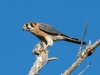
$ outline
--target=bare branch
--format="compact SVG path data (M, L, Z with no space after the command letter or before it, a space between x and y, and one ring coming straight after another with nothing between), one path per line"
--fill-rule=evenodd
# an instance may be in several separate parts
M78 53L77 57L78 56L80 55L82 51L82 47L83 43L86 33L88 26L89 22L86 23L86 29L85 27L84 33L82 39L80 46Z
M93 45L89 45L86 47L87 48L83 50L81 54L77 59L72 65L69 69L68 67L68 71L67 69L63 74L64 75L68 75L77 67L81 64L84 59L92 54L94 54L92 53L96 50L94 49L100 45L100 40L96 41Z
M28 75L38 75L38 73L45 64L49 61L53 60L57 60L57 58L56 57L48 58L48 51L46 50L42 50L44 49L40 47L42 47L41 44L42 43L38 43L33 50L32 53L36 55L36 59L37 58L30 71Z
M51 57L53 58L48 58L48 61L55 60L59 59L55 57Z
M84 71L85 72L87 68L91 65L92 62L90 62L82 72L77 75L81 75Z

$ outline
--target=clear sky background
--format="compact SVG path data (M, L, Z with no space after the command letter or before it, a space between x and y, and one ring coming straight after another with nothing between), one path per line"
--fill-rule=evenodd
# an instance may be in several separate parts
M33 54L32 56L32 50L34 47L39 41L39 39L38 39L30 33L26 31L22 31L23 24L29 22L40 22L44 23L49 24L64 34L69 35L67 36L75 37L81 40L84 30L87 21L88 22L90 23L88 28L86 36L84 41L88 42L90 39L92 42L93 43L99 39L100 39L100 0L0 0L0 75L28 75L30 69L33 64L34 61L35 63L36 58ZM77 54L80 45L67 42L63 41L59 42L55 42L53 46L48 48L49 52L49 57L58 57L58 60L49 62L45 65L39 73L39 75L59 75L64 72L67 68L69 68L76 59L77 58ZM88 57L77 69L75 69L71 75L75 75L79 74L92 60L92 63L90 67L82 74L85 75L100 75L100 47L98 47L92 56ZM85 47L86 46L83 46L83 50Z

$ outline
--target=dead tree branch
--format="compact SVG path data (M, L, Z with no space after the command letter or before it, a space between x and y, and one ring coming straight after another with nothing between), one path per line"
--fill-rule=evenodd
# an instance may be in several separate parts
M92 53L96 50L94 49L97 48L100 44L100 40L96 41L93 45L89 44L81 53L77 59L72 65L72 66L67 69L62 75L68 75L77 67L81 64L84 59L92 54L94 54Z
M46 50L44 50L40 47L42 47L41 44L42 43L38 43L34 49L33 49L32 53L36 55L36 59L37 58L30 71L28 75L38 75L38 73L43 66L49 61L53 60L57 60L57 58L56 57L48 58L48 51Z

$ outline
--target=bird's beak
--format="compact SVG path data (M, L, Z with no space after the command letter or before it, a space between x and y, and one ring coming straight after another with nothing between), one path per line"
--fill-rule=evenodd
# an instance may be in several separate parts
M23 31L27 30L27 28L25 24L24 25L22 29Z

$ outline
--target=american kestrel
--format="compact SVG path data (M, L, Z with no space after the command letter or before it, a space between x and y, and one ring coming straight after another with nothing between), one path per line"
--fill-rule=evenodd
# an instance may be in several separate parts
M80 42L77 38L72 38L68 36L63 34L51 26L47 24L40 23L36 22L31 22L24 24L23 29L24 30L26 30L30 32L40 39L44 46L44 50L45 49L49 46L52 46L54 41L61 41L61 40L70 42L78 44L81 44L81 40ZM85 42L83 42L83 45L87 43Z

